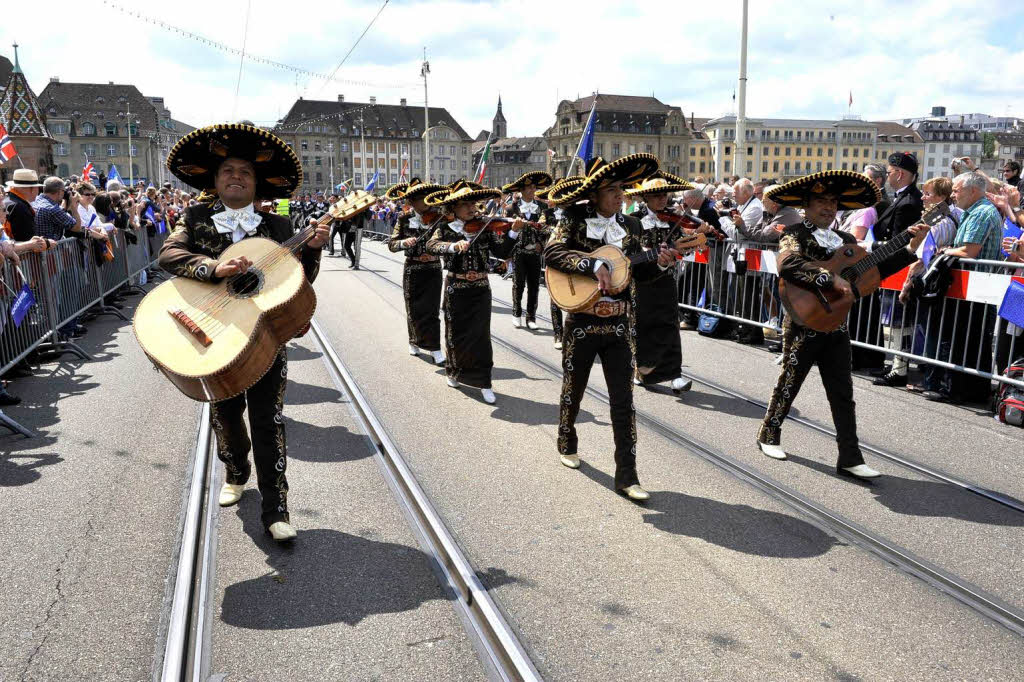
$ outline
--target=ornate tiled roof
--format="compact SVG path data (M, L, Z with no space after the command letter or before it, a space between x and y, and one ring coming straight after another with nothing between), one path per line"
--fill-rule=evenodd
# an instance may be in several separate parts
M12 137L24 136L50 137L35 96L21 71L15 50L15 63L0 100L0 121Z

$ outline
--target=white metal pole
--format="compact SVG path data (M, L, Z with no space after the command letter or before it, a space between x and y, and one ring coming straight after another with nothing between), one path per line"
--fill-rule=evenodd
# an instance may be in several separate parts
M131 129L132 123L130 109L130 98L126 98L127 106L127 118L128 122L127 126L128 132L128 143L129 147L128 152L129 164L129 174L130 178L129 183L129 188L133 187L134 183L133 174L133 165L132 146Z
M734 167L733 174L743 178L746 174L746 117L745 113L747 74L748 11L748 0L743 0L742 5L741 51L740 56L739 89L738 112L736 120L736 137L734 147Z
M424 181L428 183L431 182L430 175L429 138L428 134L429 126L428 87L428 81L427 76L430 72L429 63L426 59L426 49L424 46L423 51L423 63L421 72L424 82L424 165L425 169L424 174Z

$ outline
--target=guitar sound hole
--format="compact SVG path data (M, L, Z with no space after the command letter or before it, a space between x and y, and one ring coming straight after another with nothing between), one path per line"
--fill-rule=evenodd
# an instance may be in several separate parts
M259 293L264 284L264 274L259 269L250 269L248 272L234 277L228 282L227 287L228 293L235 298L249 298Z
M847 257L852 257L854 253L853 249L852 248L849 248L845 249L844 254Z

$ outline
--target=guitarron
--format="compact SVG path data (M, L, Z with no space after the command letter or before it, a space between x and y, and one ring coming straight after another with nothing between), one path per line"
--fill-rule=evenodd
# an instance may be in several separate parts
M545 279L550 298L558 307L567 312L577 312L591 308L602 295L595 278L579 273L566 273L548 266L545 270ZM628 286L631 279L631 265L658 260L657 250L646 250L634 256L626 256L621 249L612 245L604 245L587 254L592 258L599 258L607 262L610 268L611 282L609 293L613 295L622 291ZM673 247L680 251L701 248L707 243L704 234L698 234L673 241Z
M913 238L909 231L904 231L869 253L859 245L847 244L839 248L828 260L812 262L814 266L826 269L835 276L846 280L854 293L843 295L837 290L813 290L788 283L780 277L778 281L780 298L785 309L793 321L812 330L824 332L834 331L844 324L855 300L869 295L879 288L881 280L877 265L894 253L908 245ZM932 227L949 214L949 208L943 201L928 210L919 221Z
M300 262L293 254L314 234L315 225L302 230L282 245L262 237L246 238L229 246L221 256L222 261L244 256L254 263L247 273L226 278L217 284L177 276L161 284L148 293L139 304L133 319L133 330L144 352L180 391L197 401L214 402L238 395L256 383L271 367L280 348L308 326L316 306L316 297ZM325 223L332 219L329 212L318 222Z

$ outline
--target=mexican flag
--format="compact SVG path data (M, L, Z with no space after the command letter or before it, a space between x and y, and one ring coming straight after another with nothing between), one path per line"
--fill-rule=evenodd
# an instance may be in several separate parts
M475 175L474 182L478 183L482 183L488 161L490 156L491 140L488 138L480 160L479 166Z

